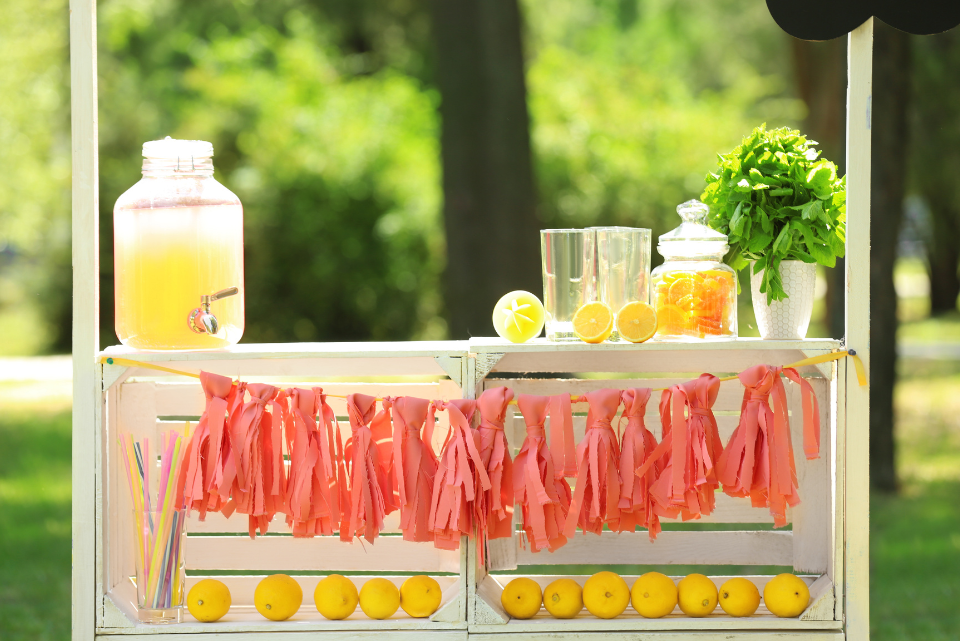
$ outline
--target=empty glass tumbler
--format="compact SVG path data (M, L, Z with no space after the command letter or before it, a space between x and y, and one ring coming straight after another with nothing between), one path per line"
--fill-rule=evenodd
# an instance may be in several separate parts
M546 333L549 341L571 341L578 340L573 330L572 317L583 304L596 299L596 265L595 258L596 236L593 229L541 229L541 249Z
M607 304L616 315L627 303L636 302L649 303L650 260L651 248L651 229L620 227L594 227L596 234L597 287L599 300ZM615 329L609 340L621 340L618 333Z
M186 510L134 510L135 543L134 551L136 574L138 618L141 622L153 624L180 623L185 594L184 587L185 575L184 552Z

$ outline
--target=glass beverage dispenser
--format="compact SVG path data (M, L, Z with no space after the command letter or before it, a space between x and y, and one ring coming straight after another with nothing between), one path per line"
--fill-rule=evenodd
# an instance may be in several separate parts
M117 336L124 345L140 349L182 349L215 348L238 343L244 329L243 236L243 213L239 198L213 178L211 142L167 139L143 144L142 179L119 198L114 209L115 319Z

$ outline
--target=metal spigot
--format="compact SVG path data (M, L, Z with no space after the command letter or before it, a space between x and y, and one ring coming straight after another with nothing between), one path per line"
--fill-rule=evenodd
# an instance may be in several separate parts
M188 324L191 330L196 333L216 335L219 330L219 323L215 315L210 312L210 303L239 293L238 287L231 287L217 292L211 295L202 295L200 307L193 309L190 313L188 319Z

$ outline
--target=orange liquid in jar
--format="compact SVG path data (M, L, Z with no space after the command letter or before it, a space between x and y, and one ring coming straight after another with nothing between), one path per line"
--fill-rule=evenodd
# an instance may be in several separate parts
M125 345L140 349L171 349L214 348L236 344L244 331L243 237L242 206L238 204L208 206L137 209L116 209L114 217L115 306L117 335ZM220 321L217 335L195 333L189 328L188 319L191 310L200 306L200 296L213 293L234 286L239 287L239 294L211 302L210 311Z
M735 307L736 303L736 285L733 274L722 270L705 270L701 271L674 271L663 274L654 284L654 304L657 313L658 325L657 335L663 337L691 337L704 338L737 335Z

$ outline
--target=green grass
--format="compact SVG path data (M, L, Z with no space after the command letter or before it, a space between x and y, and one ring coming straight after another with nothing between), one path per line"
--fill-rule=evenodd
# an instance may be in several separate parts
M63 412L45 413L38 406L33 413L0 411L0 524L0 637L7 641L39 641L68 639L70 635L71 589L71 462L70 415Z

